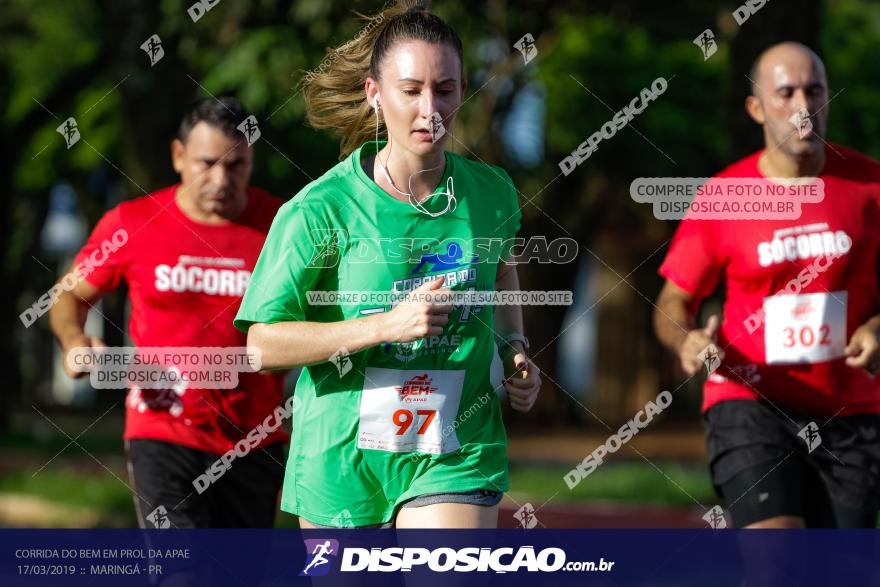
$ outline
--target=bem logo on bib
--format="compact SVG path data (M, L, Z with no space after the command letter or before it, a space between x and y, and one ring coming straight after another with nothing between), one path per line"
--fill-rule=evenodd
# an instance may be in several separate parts
M396 386L395 388L401 400L405 402L423 402L427 401L427 396L436 392L438 388L432 386L432 380L429 374L425 374L414 377L404 382L403 386Z
M811 303L810 300L806 302L802 303L795 306L792 311L792 318L797 319L804 319L810 314L817 310Z

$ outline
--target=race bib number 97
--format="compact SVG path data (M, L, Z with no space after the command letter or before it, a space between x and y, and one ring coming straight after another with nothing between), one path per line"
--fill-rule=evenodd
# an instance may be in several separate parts
M765 314L765 347L767 364L781 364L814 363L832 360L843 356L846 343L847 291L838 292L772 296L765 298L763 306Z
M365 373L365 382L361 398L357 448L395 452L419 452L439 454L457 450L460 446L453 424L458 412L465 374L465 370L403 370L369 367Z

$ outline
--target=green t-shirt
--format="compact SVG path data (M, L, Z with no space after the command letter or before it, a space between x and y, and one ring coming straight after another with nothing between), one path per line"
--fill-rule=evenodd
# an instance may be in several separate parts
M402 501L426 493L508 489L506 439L498 396L489 381L489 370L494 354L493 306L462 305L453 309L442 335L406 344L385 343L352 354L341 348L330 361L304 367L295 389L300 405L292 417L292 435L281 508L317 524L338 526L374 524L389 521ZM451 175L458 207L433 218L384 192L361 168L361 152L372 153L383 144L368 142L304 189L278 211L233 324L245 332L251 324L291 321L334 322L391 310L392 304L363 296L322 306L309 299L309 292L355 292L402 293L418 287L425 279L446 275L446 286L455 291L494 291L498 258L503 258L519 228L521 217L515 188L505 171L446 151L446 171L435 193L444 191ZM431 212L445 208L446 195L435 195L422 202Z

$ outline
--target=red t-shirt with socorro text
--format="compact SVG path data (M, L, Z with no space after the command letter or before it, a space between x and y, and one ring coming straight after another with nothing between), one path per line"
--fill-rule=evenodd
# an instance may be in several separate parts
M803 203L798 219L785 219L778 216L746 220L719 218L698 220L687 215L680 224L659 273L699 301L710 294L723 276L726 296L717 346L726 353L723 362L709 376L704 387L703 411L722 401L734 399L764 399L799 412L824 416L880 412L880 379L874 381L865 371L846 366L843 351L854 331L878 312L878 248L880 244L880 163L836 144L826 148L827 164L819 177L824 183L824 197L819 203ZM756 182L766 181L758 169L760 151L724 169L716 178L759 178Z
M180 210L175 199L176 185L118 205L103 216L75 260L84 264L87 281L104 293L117 287L122 279L127 282L131 307L129 333L136 347L246 347L246 334L236 329L232 323L275 214L282 202L262 190L249 187L247 207L237 220L219 224L206 224L193 221ZM279 374L238 372L238 385L231 389L215 389L204 384L168 389L148 389L132 385L127 394L125 438L162 440L217 454L225 453L270 415L282 402L283 376ZM287 439L286 433L273 422L259 446ZM151 355L168 367L165 353ZM195 360L187 354L180 362ZM166 357L174 365L173 353Z

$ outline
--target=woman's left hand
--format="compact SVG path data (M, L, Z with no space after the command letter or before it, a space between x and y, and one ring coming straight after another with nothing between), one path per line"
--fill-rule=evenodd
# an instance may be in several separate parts
M542 381L540 377L540 370L526 355L518 349L509 349L505 354L504 368L505 374L504 385L512 408L523 413L528 412L534 404L538 396Z

